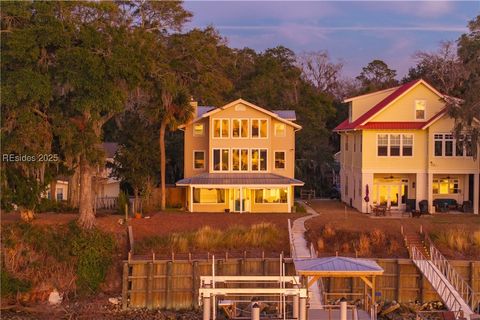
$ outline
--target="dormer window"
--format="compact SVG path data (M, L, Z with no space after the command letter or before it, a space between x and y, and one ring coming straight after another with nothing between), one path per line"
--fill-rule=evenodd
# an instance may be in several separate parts
M418 120L425 120L426 116L426 101L424 100L415 100L415 119Z

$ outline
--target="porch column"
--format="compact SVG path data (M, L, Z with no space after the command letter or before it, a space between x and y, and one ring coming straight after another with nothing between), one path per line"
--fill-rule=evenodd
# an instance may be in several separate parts
M293 195L293 191L292 193L293 188L292 186L288 186L287 189L287 201L288 209L288 213L291 213L292 205L292 200L291 202Z
M426 200L428 196L427 195L428 186L427 182L428 176L426 173L417 173L416 175L415 188L416 208L418 211L419 207L419 202L422 200Z
M193 212L193 187L191 186L189 186L189 212Z
M428 203L428 207L429 213L432 213L434 209L433 202L433 173L428 172L428 181L427 185L428 187L427 192L428 198L427 196Z
M475 214L479 214L479 204L480 191L479 187L480 187L479 175L480 177L479 173L475 173L474 176L473 198L473 213Z
M361 179L362 187L361 193L362 197L361 202L362 204L360 209L362 213L368 213L371 211L369 207L373 202L373 194L374 174L372 173L362 173ZM368 184L369 192L369 201L368 203L364 200L366 195L366 187Z

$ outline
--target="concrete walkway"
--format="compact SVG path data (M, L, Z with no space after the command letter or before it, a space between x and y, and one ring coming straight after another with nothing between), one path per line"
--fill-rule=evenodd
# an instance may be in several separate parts
M292 228L292 239L294 252L292 254L294 259L307 259L316 258L316 253L312 252L308 246L305 236L306 229L305 226L305 221L306 221L318 215L319 214L303 201L298 200L304 207L309 215L301 218L296 219L293 223ZM322 294L318 283L309 288L309 294L310 310L314 310L323 309Z

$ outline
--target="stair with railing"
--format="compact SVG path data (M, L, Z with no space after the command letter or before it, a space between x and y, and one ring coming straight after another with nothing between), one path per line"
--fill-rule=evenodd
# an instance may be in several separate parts
M433 244L429 237L421 228L419 233L405 232L402 227L402 233L411 258L414 263L436 291L449 310L453 311L457 318L473 319L474 311L478 305L479 301L473 290L468 284L456 271L447 260Z

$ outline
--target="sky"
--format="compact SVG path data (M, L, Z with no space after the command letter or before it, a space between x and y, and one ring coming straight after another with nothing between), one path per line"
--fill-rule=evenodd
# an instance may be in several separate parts
M375 59L381 59L397 72L397 78L402 78L415 63L413 56L416 51L436 51L442 41L455 40L462 34L468 32L467 23L480 13L480 0L474 1L191 1L187 0L183 6L194 14L186 29L212 25L227 39L229 46L237 48L249 47L260 51L280 45L286 46L296 52L327 50L333 62L341 61L344 65L343 72L345 76L353 77L358 75L363 67Z

